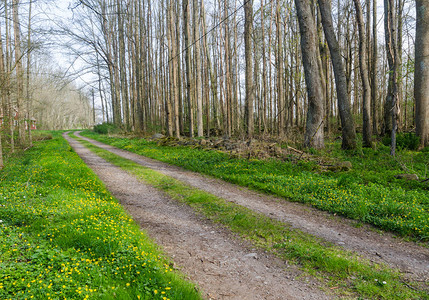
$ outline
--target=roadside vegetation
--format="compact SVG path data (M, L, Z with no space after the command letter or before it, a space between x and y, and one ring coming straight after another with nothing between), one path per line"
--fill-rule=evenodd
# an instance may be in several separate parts
M86 130L83 135L132 152L219 178L237 184L285 198L289 200L309 204L319 209L360 221L398 234L405 237L410 237L425 244L429 239L429 182L409 181L393 177L403 172L402 168L406 167L423 178L429 177L429 151L416 152L404 149L399 151L396 160L389 156L389 147L379 144L377 150L365 149L347 152L340 149L340 143L332 143L325 151L314 151L314 155L333 157L337 159L351 161L353 166L352 171L320 172L319 167L314 161L304 161L291 162L274 159L263 160L235 158L222 151L202 149L186 146L162 146L151 140L136 138L111 137L94 133Z
M200 190L191 187L179 181L95 146L85 140L77 139L92 151L103 158L129 172L147 183L164 191L171 197L189 205L198 212L214 222L222 224L251 242L258 247L275 254L291 263L298 264L304 272L303 277L307 274L314 276L327 286L338 295L348 297L407 299L420 299L426 296L425 288L402 278L399 273L384 266L374 264L357 257L357 256L302 232L291 228L282 223L238 205L231 203Z
M202 299L192 283L185 281L181 275L171 268L169 262L146 235L142 232L118 202L109 193L95 175L83 162L57 131L52 139L35 142L35 147L23 152L10 156L5 167L0 174L0 299Z

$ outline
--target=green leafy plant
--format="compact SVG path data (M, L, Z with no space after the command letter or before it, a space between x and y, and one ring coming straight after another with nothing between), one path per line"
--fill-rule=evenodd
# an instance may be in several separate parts
M165 257L132 220L115 198L111 196L104 186L58 133L53 133L53 139L34 143L35 147L9 158L4 169L0 173L0 299L162 299L202 299L193 284L184 280L182 275L173 270Z
M94 126L93 130L97 133L102 134L116 133L120 131L120 127L119 129L115 124L111 123L103 122L105 123L99 124Z
M409 132L407 133L402 133L402 132L397 134L396 139L396 146L400 149L405 149L414 151L417 150L420 144L420 137L419 137L414 133ZM390 146L391 142L391 138L387 136L383 138L383 144L387 146Z

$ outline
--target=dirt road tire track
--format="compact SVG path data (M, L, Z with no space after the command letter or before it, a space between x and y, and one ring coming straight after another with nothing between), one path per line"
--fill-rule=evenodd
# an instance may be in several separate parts
M315 282L309 278L301 277L302 273L297 268L269 255L257 251L222 227L217 226L198 216L187 206L171 200L158 190L142 183L131 175L94 154L77 141L63 134L76 152L104 183L108 189L121 203L135 220L164 251L174 262L175 267L179 269L201 288L203 295L208 299L328 299L332 298L323 293Z

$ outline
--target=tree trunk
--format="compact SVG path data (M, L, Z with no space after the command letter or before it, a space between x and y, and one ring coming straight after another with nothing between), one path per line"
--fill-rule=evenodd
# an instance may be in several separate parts
M124 22L121 16L123 12L121 6L120 0L117 0L117 16L119 39L119 63L120 83L122 98L122 108L123 118L125 122L126 129L129 130L130 128L130 119L129 102L128 85L126 63L126 56L125 41Z
M210 89L209 91L211 81L211 89L213 101L217 103L217 82L213 70L211 62L210 53L207 41L207 37L206 14L204 6L204 0L202 0L201 5L202 28L203 32L203 47L205 55L204 63L205 65L205 71L206 75L204 88L207 97L206 102L206 116L207 136L210 136Z
M278 133L280 138L283 138L285 135L285 131L284 116L283 118L285 104L284 103L284 86L282 78L283 78L283 65L282 46L282 42L280 12L281 6L279 0L277 0L276 11L276 36L277 46L275 50L276 63L277 71L277 119Z
M245 63L246 61L245 75L246 97L245 99L247 123L247 134L248 138L251 138L254 130L253 125L253 113L254 91L253 81L252 56L252 42L253 20L253 0L245 1L244 9L245 15L244 33L245 49Z
M357 21L359 33L359 58L361 78L363 86L362 117L363 115L363 147L372 147L371 119L370 112L371 97L370 90L370 86L368 76L368 71L367 46L365 34L365 28L363 18L362 8L359 0L353 0L355 5Z
M297 10L301 39L301 47L302 55L308 99L308 109L304 145L307 147L313 147L317 149L324 148L324 139L323 116L324 111L323 106L324 102L324 96L320 71L318 60L320 59L317 34L315 22L313 18L311 2L307 0L295 0Z
M195 72L195 87L196 91L195 93L196 97L197 111L197 136L201 137L204 135L203 130L203 111L201 79L202 70L201 69L201 55L200 51L201 51L200 43L199 38L200 40L200 33L199 29L200 23L200 14L199 12L200 6L197 0L193 0L193 26L194 40Z
M16 107L16 111L18 123L18 142L22 145L24 142L24 123L22 119L23 99L23 80L22 57L21 48L20 29L19 16L18 12L19 8L19 0L13 0L13 18L14 36L15 48L16 82L17 82L16 86L17 96Z
M193 80L191 70L191 61L190 48L191 44L189 39L190 33L189 23L190 15L189 0L183 0L182 4L183 8L183 25L185 49L185 55L186 77L187 100L188 106L189 130L189 136L192 137L194 136L194 131L193 110L193 90L192 92Z
M172 103L174 103L176 90L175 84L176 85L175 79L174 60L175 59L173 50L175 49L174 44L173 46L172 41L174 34L174 30L172 17L173 11L173 1L169 0L167 4L168 5L167 14L167 35L166 33L167 39L168 50L169 58L168 56L169 86L169 96L165 100L166 104L166 108L167 118L166 117L167 125L167 130L168 136L173 136L173 120L174 118L172 108Z
M7 109L7 105L6 101L7 101L5 85L6 73L5 62L5 58L3 48L3 43L2 39L1 26L0 27L0 86L2 87L0 90L1 103L0 116L1 114L0 123L0 170L2 170L4 166L3 155L3 149L2 140L3 136L4 128L6 128L5 120L7 120L6 113Z
M385 27L386 49L389 68L389 85L390 89L387 96L385 110L385 116L386 124L385 129L388 133L390 129L391 141L391 155L395 157L396 147L396 139L398 106L397 100L398 88L397 84L398 62L397 46L395 12L394 0L385 0Z
M378 95L378 87L377 83L378 79L377 74L378 54L377 45L377 0L373 0L373 20L372 43L372 52L371 75L371 104L372 128L373 134L378 134L378 125L377 127L378 121L377 113Z
M6 90L7 114L8 118L5 120L8 124L9 133L10 137L10 150L12 154L15 148L14 127L14 110L12 102L10 95L10 76L6 76L5 82ZM7 1L4 1L5 13L5 21L6 33L5 38L6 42L5 53L5 70L7 74L10 74L11 70L12 57L12 53L11 46L12 48L11 35L11 30L12 32L10 21L9 11Z
M32 123L31 119L32 119L31 115L32 103L30 89L30 79L31 49L31 28L32 6L32 0L29 0L28 26L27 41L27 59L26 82L26 92L27 102L26 100L27 106L27 114L26 120L27 118L27 123L28 141L29 147L33 147L32 140L32 134L31 123Z
M398 118L397 122L398 126L398 131L401 131L402 126L402 117L400 112L403 100L403 72L402 63L403 41L402 43L403 37L403 12L405 0L398 0L397 3L397 61L397 68L398 72L397 79L398 77L397 83L398 87L397 88L397 98Z
M228 19L228 12L229 2L228 0L224 0L224 19L226 20L224 24L224 36L225 50L224 48L225 60L225 104L226 125L225 132L226 130L226 135L230 137L232 134L232 87L231 64L231 54L230 31Z
M414 94L416 103L416 111L415 115L416 131L421 140L421 146L425 147L429 146L429 4L427 0L416 0L416 31L415 54Z
M332 18L330 0L320 0L318 1L321 14L323 27L330 51L334 72L336 87L338 105L342 128L342 149L356 149L356 137L355 126L351 109L351 105L348 91L347 90L347 84L342 57L339 45L335 35Z
M388 89L386 98L385 102L384 113L384 119L383 134L392 134L392 131L397 129L396 128L393 123L393 117L396 113L395 110L397 95L397 48L396 30L395 9L394 0L384 0L384 8L385 16L384 20L385 32L386 50L389 69Z

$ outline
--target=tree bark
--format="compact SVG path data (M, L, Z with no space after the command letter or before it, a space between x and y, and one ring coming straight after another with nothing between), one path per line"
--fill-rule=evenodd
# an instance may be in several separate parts
M372 128L373 134L378 134L378 119L377 115L378 93L378 88L377 81L378 83L377 72L378 59L377 38L377 0L373 0L373 18L372 43L372 47L371 78L371 102L372 110L371 108L372 124Z
M395 157L396 147L396 140L398 105L397 101L398 87L397 82L398 64L398 60L396 30L395 9L394 0L385 0L385 27L386 49L389 68L389 86L390 88L386 99L385 114L385 133L390 131L391 139L391 155Z
M18 142L23 145L24 141L24 123L22 119L23 99L23 75L22 60L20 31L19 14L18 12L19 8L19 0L13 0L12 4L13 6L13 23L14 31L15 53L16 78L17 82L16 90L17 92L16 111L18 123Z
M360 71L363 88L362 114L363 118L363 147L372 147L371 119L370 112L371 97L370 90L370 86L368 76L368 67L367 50L367 46L365 34L365 28L363 18L362 8L359 0L353 0L355 5L356 13L359 35L359 57Z
M28 141L29 147L33 147L32 140L32 131L31 126L32 120L31 116L32 102L30 90L30 75L31 53L31 29L32 7L32 0L29 0L29 9L28 22L27 45L27 56L26 85L27 108L27 123Z
M284 112L285 104L283 77L283 63L282 46L282 42L280 14L281 5L279 0L277 0L276 9L276 37L277 45L275 51L276 62L277 72L277 83L276 81L277 89L277 119L278 133L280 138L283 138L285 135Z
M197 136L200 137L204 136L203 129L203 109L201 77L202 72L201 67L201 58L200 36L199 25L200 27L200 14L199 12L200 6L197 0L193 0L193 22L194 46L195 74L195 87L196 91L195 93L196 97L197 111Z
M13 153L15 149L14 126L14 110L10 94L10 77L6 76L5 84L6 88L7 115L8 117L6 120L8 124L9 133L10 139L10 145L11 153ZM12 30L10 22L10 17L9 13L8 4L6 0L4 0L6 33L5 38L6 42L5 53L5 69L6 73L11 73L12 53L11 46L12 48L11 35Z
M245 18L244 30L245 50L245 63L246 61L245 75L246 97L245 99L247 123L247 137L251 138L254 130L253 125L253 113L254 91L253 81L252 50L252 42L253 20L253 0L247 0L244 6Z
M167 12L167 40L168 50L169 58L168 56L169 86L169 97L166 97L165 102L166 100L167 125L167 130L168 136L173 136L173 121L174 117L172 107L172 103L174 103L176 90L175 72L174 65L174 59L175 59L173 50L175 49L174 45L173 45L172 41L174 34L174 30L172 17L173 11L173 1L169 0L167 4L168 5Z
M1 105L0 116L0 123L1 121L0 128L0 170L2 170L4 166L3 155L3 149L2 140L3 136L4 128L6 128L5 124L7 119L6 114L7 109L7 105L6 101L7 101L5 85L6 81L5 82L6 77L5 58L3 48L3 43L1 29L1 25L0 27L0 88Z
M325 35L330 51L334 72L336 87L338 105L342 128L342 149L356 149L356 135L355 126L351 109L351 105L348 91L347 90L347 84L345 72L339 44L336 38L333 25L331 5L330 4L330 0L320 0L318 1L322 19L322 23Z
M421 146L425 147L429 146L429 4L427 0L416 0L416 31L415 54L414 94L416 103L416 113L415 115L416 131L421 140Z
M119 63L120 83L122 98L122 106L123 118L125 122L126 128L128 131L130 128L130 118L129 103L128 82L127 78L126 57L125 41L124 22L122 16L123 11L121 5L120 0L117 0L117 16L119 39Z
M324 148L324 130L323 126L324 100L324 96L320 71L318 60L320 59L316 27L314 19L311 10L312 6L311 1L305 0L295 0L297 10L301 41L301 48L308 99L308 107L304 146L309 147L313 147L317 149Z
M183 0L182 4L183 8L183 25L184 37L185 57L186 77L186 81L187 99L188 107L189 129L189 136L192 137L194 136L194 130L193 109L193 93L192 89L193 85L193 79L191 71L191 61L190 48L191 44L189 39L190 33L189 23L190 15L189 0Z

